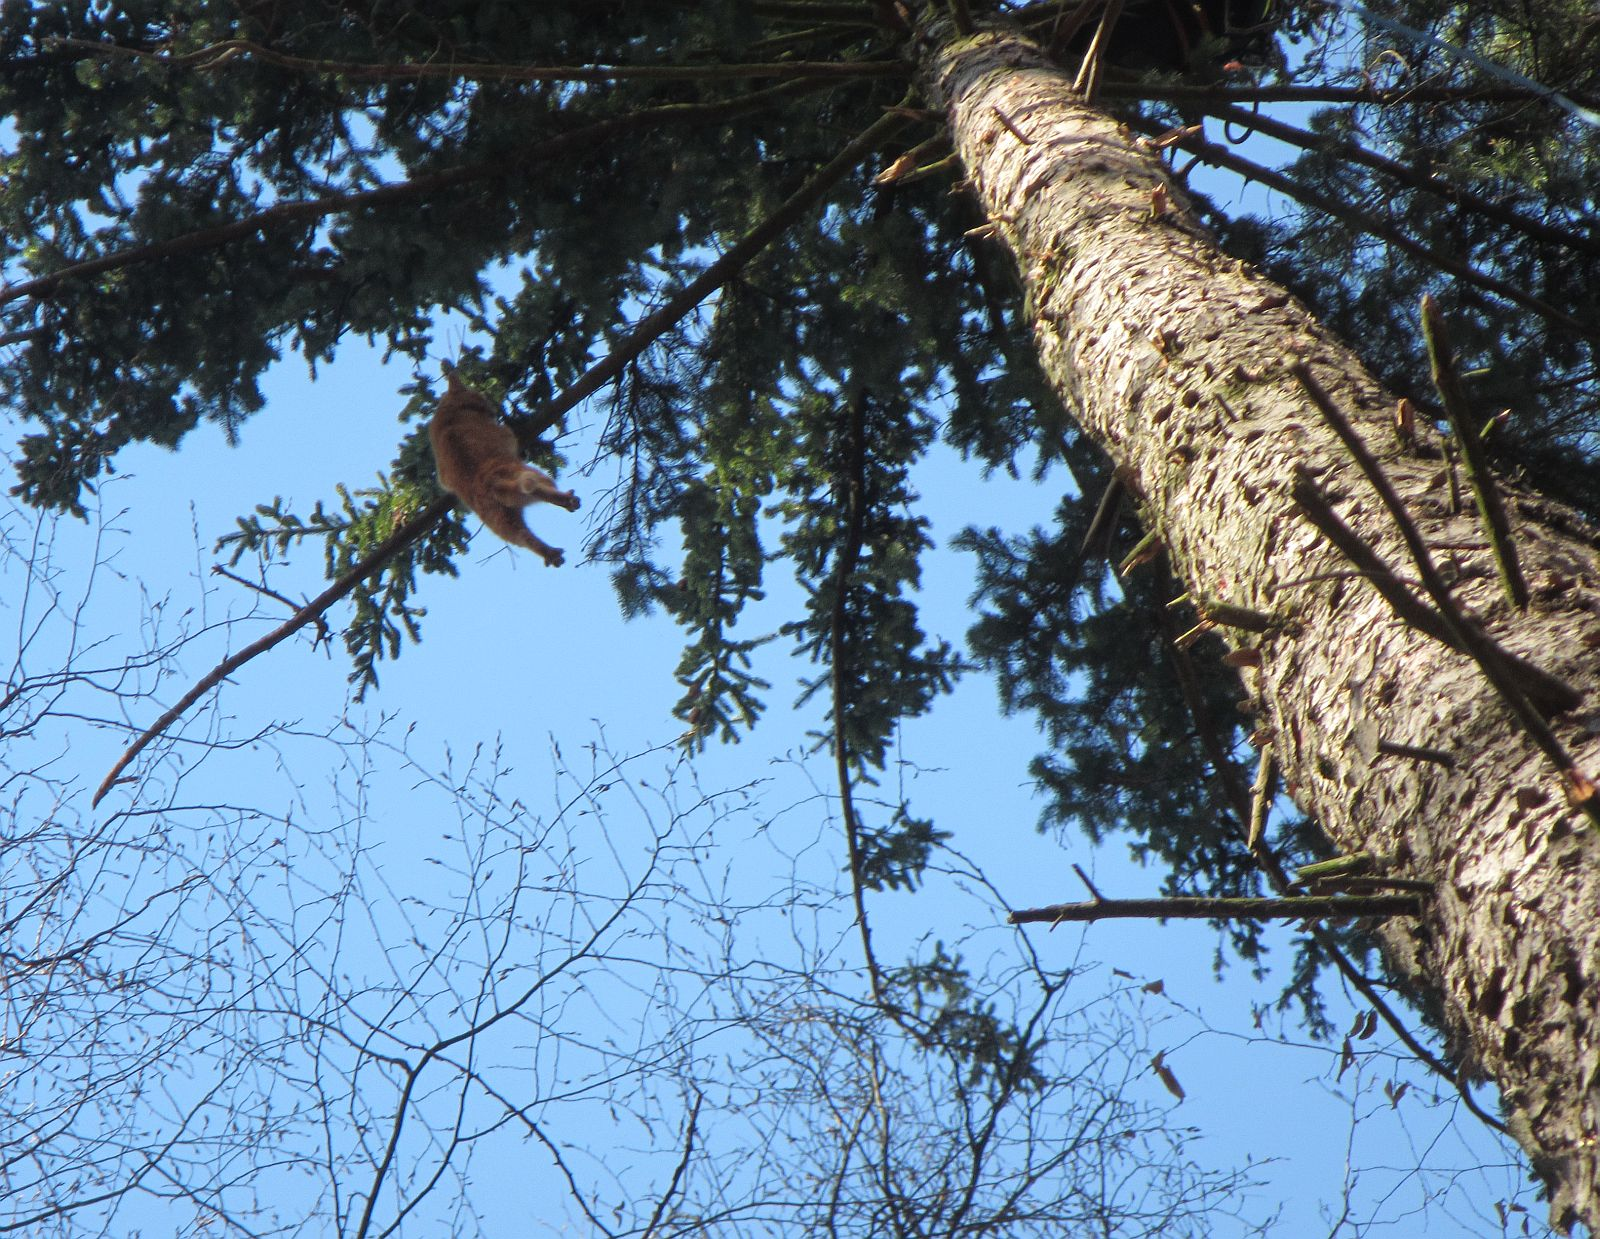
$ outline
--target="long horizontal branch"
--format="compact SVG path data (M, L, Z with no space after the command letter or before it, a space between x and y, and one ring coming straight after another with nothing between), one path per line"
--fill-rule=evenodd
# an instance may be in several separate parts
M216 247L291 223L312 220L358 208L387 205L423 197L472 181L503 175L513 160L503 157L457 166L360 191L280 204L230 223L102 255L23 282L0 287L0 305L24 297L38 298L52 293L65 282L140 263ZM585 151L612 137L660 125L694 123L730 118L765 106L775 99L822 88L827 82L815 79L768 88L733 100L694 104L672 104L644 109L568 132L525 147L515 155L516 164L549 160L576 151Z
M367 81L410 80L558 82L602 83L622 80L707 81L767 79L907 77L911 67L902 61L784 61L738 64L675 65L564 65L534 66L464 62L386 63L325 60L292 55L246 39L229 39L184 53L172 53L78 38L54 37L43 40L43 47L77 53L82 57L107 56L138 60L168 68L216 70L240 58L248 58L296 72Z
M793 195L662 307L638 323L609 353L541 411L535 435L553 426L564 413L620 373L624 367L784 231L866 155L906 122L893 111L884 114L806 181ZM172 725L194 702L246 663L264 653L316 619L433 526L450 510L454 500L446 494L412 517L355 566L273 631L221 662L131 744L98 787L91 805L98 805L138 754Z
M1417 894L1383 894L1356 896L1219 897L1189 896L1137 899L1099 899L1012 911L1007 917L1010 924L1084 922L1106 919L1193 919L1226 920L1321 919L1421 915L1425 898Z

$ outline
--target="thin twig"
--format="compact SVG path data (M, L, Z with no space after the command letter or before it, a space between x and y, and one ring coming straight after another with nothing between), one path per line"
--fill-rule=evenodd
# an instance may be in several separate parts
M275 590L233 572L222 565L216 564L211 569L212 573L233 581L250 590L278 602L288 608L292 613L296 613L304 604L298 603ZM331 634L324 620L319 616L315 620L317 627L317 639L319 643L331 640Z

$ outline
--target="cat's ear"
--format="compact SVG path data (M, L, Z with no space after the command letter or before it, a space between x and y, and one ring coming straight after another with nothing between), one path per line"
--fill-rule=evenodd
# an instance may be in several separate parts
M444 372L447 383L447 395L458 395L466 393L471 390L458 376L453 366L449 366Z

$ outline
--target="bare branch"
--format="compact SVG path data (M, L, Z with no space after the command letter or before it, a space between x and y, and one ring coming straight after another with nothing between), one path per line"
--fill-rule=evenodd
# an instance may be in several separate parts
M1244 920L1360 918L1423 915L1424 898L1410 894L1399 895L1246 897L1179 896L1144 899L1099 899L1013 911L1007 916L1010 924L1084 922L1106 919L1173 919Z

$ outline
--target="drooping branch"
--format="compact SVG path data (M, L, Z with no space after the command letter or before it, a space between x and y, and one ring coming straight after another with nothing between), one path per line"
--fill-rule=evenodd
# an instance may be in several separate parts
M836 560L835 587L829 637L830 687L832 700L834 760L850 868L853 903L874 1000L884 1001L882 973L875 956L865 902L864 864L859 817L855 808L848 742L846 686L856 678L849 675L845 653L848 614L847 594L862 548L865 526L865 482L866 460L864 393L855 393L849 415L847 476L844 480L847 525Z
M683 289L639 323L600 361L545 407L532 432L535 436L555 425L566 412L615 377L631 361L786 230L856 164L906 122L893 110L887 111L813 175L796 192ZM163 733L201 697L243 665L271 649L320 616L427 531L449 511L454 499L443 495L405 523L338 580L272 632L217 665L127 748L97 789L91 806L99 803L138 754Z

